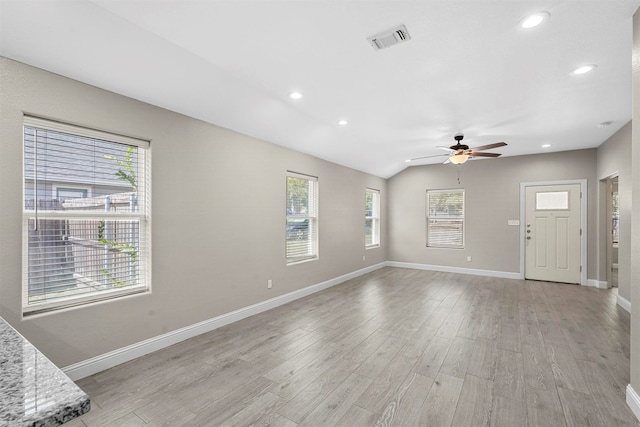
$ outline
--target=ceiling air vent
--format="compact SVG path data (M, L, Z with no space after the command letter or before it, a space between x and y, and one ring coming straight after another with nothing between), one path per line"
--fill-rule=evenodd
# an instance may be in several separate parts
M409 40L411 39L411 37L406 29L405 25L400 25L389 30L379 34L366 38L376 51L377 50L384 49Z

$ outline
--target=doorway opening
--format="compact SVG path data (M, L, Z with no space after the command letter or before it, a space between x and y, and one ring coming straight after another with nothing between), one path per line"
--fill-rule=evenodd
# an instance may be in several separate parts
M607 281L610 287L618 288L618 257L620 217L619 208L618 185L618 175L608 178L606 183L607 191L606 203L607 207L607 270Z

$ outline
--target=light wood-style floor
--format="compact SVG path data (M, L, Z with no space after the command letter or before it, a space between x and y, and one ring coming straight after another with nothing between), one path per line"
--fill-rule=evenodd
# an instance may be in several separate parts
M113 368L77 382L91 397L93 410L68 426L255 426L493 426L639 426L625 402L625 389L629 381L629 314L617 306L615 291L559 284L502 279L395 268L385 268L324 291Z

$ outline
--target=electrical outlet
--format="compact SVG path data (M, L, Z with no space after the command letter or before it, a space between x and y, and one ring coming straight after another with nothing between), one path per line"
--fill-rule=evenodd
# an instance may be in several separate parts
M270 289L272 288L272 281L270 278L267 282L267 286L269 290Z
M472 257L471 256L467 256L467 261L470 262L472 261Z

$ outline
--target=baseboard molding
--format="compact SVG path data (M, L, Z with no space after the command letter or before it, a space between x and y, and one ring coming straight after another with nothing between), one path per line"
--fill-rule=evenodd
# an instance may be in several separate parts
M631 384L628 384L626 388L626 402L638 420L640 420L640 396L636 393Z
M586 286L599 288L600 289L607 289L609 288L608 283L607 281L601 281L593 279L588 279L586 283Z
M73 380L78 380L126 362L218 328L277 307L331 287L387 266L386 261L326 281L249 306L158 336L91 358L63 368L62 371Z
M617 297L617 304L628 312L631 313L631 304L628 300L623 297L619 295Z
M517 279L521 278L519 273L487 270L444 266L424 264L392 261L388 261L386 266L394 267L414 269L435 271L455 273L472 275L494 277L500 278Z

